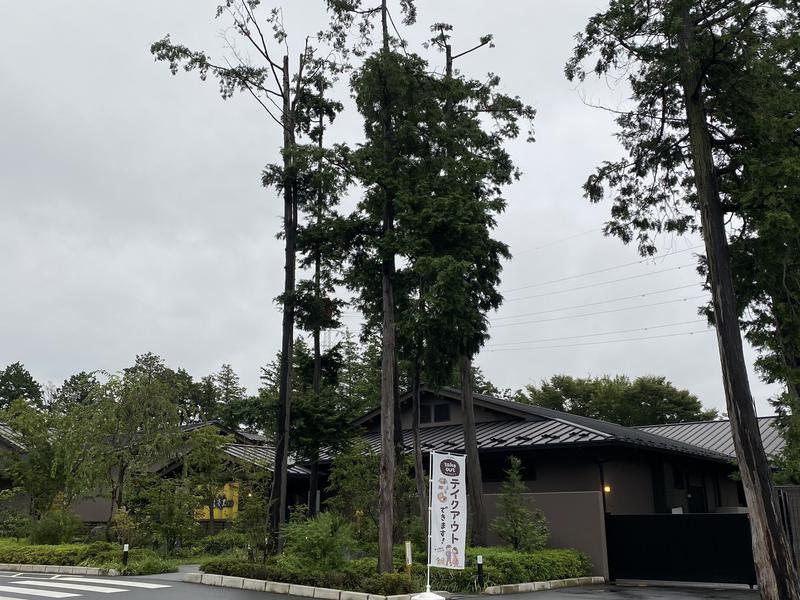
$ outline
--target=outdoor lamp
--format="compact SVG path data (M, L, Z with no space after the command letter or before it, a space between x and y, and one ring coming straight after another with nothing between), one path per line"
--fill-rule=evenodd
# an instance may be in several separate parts
M605 493L610 493L612 488L611 487L609 484L605 484L603 487L604 494Z

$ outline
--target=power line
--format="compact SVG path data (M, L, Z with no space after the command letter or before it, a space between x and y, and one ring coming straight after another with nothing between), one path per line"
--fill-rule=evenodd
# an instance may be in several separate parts
M489 352L517 351L526 350L543 350L575 347L627 342L652 340L689 335L712 332L712 328L687 332L661 335L655 336L638 337L594 342L590 342L570 344L539 346L516 348L503 348L485 351Z
M515 315L496 317L489 320L493 322L503 320L545 314L567 310L605 304L639 298L679 290L695 287L701 284L698 283L691 284L660 290L618 298L564 307L542 311L532 312Z
M692 263L684 265L650 272L627 277L570 288L539 294L504 300L506 303L538 298L566 293L579 290L588 289L604 285L637 279L667 272L680 270L689 267L696 266Z
M497 325L493 325L494 328L506 327L555 321L569 319L581 318L586 317L604 314L608 314L651 307L704 298L708 297L704 295L689 297L672 300L616 309L571 315L535 320L525 321L514 323L504 323Z
M486 347L509 346L523 344L534 344L557 341L561 341L618 334L638 332L677 326L707 322L706 320L698 319L693 320L678 322L632 329L618 330L606 332L602 332L572 336L532 340L491 344L487 344Z
M532 253L573 239L587 235L590 233L602 233L603 229L592 228L592 229L558 239L552 241L539 246L518 252L511 252L514 257L524 254Z
M588 272L565 277L510 289L500 290L502 294L505 293L528 289L580 278L584 277L640 264L659 258L663 258L687 252L700 248L700 244L686 249L668 253L660 256L656 256L643 259Z

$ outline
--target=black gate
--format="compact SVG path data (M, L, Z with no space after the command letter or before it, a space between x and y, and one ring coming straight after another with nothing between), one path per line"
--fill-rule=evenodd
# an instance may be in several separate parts
M606 515L607 546L611 580L619 579L756 584L752 552L749 520L746 514L707 514Z

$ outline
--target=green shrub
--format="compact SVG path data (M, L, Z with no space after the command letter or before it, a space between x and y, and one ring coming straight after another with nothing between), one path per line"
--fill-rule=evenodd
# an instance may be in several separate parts
M0 544L0 562L20 564L54 565L65 566L83 566L113 568L132 575L142 575L175 571L176 567L170 562L163 559L151 550L143 548L135 548L130 551L127 570L122 567L122 550L120 546L104 542L97 542L89 544L31 545L3 540Z
M245 549L248 547L249 539L245 533L232 530L233 529L227 529L215 535L212 535L201 539L194 547L196 554L219 555L234 549Z
M395 595L411 593L414 589L414 584L411 578L403 573L379 573L366 578L361 583L359 591L373 594L386 595Z
M377 574L377 559L369 557L346 562L340 568L326 571L278 557L265 564L243 562L237 559L223 558L208 561L200 567L204 572L314 586L364 592L385 595L403 594L424 589L426 570L425 564L417 563L412 564L412 577L408 578L402 571L402 561L395 561L395 573ZM585 555L574 550L551 549L527 553L501 548L469 548L466 553L470 565L462 570L431 569L431 589L460 593L474 594L482 591L479 585L475 560L476 554L483 554L485 586L580 577L591 574L591 563Z
M200 570L204 572L209 573L248 578L257 579L268 579L267 566L262 564L244 562L238 559L228 558L216 558L206 561L200 565Z
M73 513L65 509L56 508L47 512L38 520L32 523L30 530L30 539L32 544L43 544L54 545L72 541L82 525L80 519Z
M330 571L341 568L345 562L345 551L354 548L356 544L352 534L352 528L341 516L331 511L320 513L316 518L290 522L284 528L285 543L284 551L278 558L279 563L287 569L302 568Z
M528 552L543 549L546 545L550 535L549 526L547 520L541 511L532 506L532 501L525 498L523 494L528 491L522 478L521 462L516 456L510 456L510 465L506 472L506 480L501 484L500 495L498 503L499 515L492 523L492 530L515 550Z
M175 572L179 569L174 564L158 556L150 556L139 559L130 560L127 566L122 568L116 567L121 571L123 575L146 575L170 572Z

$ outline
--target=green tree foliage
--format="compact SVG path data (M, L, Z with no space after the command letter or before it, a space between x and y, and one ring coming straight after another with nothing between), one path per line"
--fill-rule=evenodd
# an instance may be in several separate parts
M63 382L61 386L56 390L52 409L66 413L74 406L86 406L91 400L92 396L92 392L99 383L95 372L88 372L82 371L71 376Z
M687 390L676 389L664 376L640 376L633 380L625 376L589 378L577 378L566 375L556 375L538 385L529 385L517 393L515 400L543 407L629 426L712 420L718 417L716 409L704 409L698 399Z
M16 362L7 366L0 371L0 409L7 407L9 404L15 400L21 399L36 407L41 407L43 400L43 393L41 385L35 380L27 369L20 362Z
M354 537L362 544L372 546L378 541L378 529L379 515L377 494L379 483L378 474L379 456L371 450L363 439L355 438L351 444L333 456L329 477L327 508L335 512L352 524ZM397 517L393 524L393 539L399 542L405 539L420 541L423 533L419 516L416 510L417 503L416 490L413 477L413 458L405 455L403 461L398 466L397 478L394 488L394 512Z
M501 539L517 551L531 551L540 550L545 547L550 535L549 526L546 518L541 511L532 506L532 502L524 497L527 489L522 477L522 467L521 462L516 456L510 456L505 479L501 486L498 502L499 516L492 522L492 529Z
M89 411L83 407L75 407L66 415L56 412L41 412L24 400L19 399L12 402L3 412L2 418L14 432L15 440L25 448L23 452L12 450L7 452L3 458L3 471L14 487L26 495L29 501L28 513L38 519L51 508L68 507L77 499L92 492L101 477L104 451L103 440Z
M223 364L219 371L213 376L214 382L216 401L219 407L212 410L212 414L215 412L220 411L224 414L228 408L244 401L246 397L246 389L240 385L239 377L232 368L230 364Z
M18 398L10 403L3 412L3 419L15 433L17 438L25 447L25 455L15 451L8 451L3 458L3 471L5 476L11 480L13 485L29 498L29 515L38 519L52 507L56 498L64 489L66 477L56 458L57 450L55 446L57 439L53 436L51 428L53 421L47 414L37 411L25 400Z
M134 366L126 369L122 377L114 376L93 391L92 416L94 428L103 437L104 451L104 463L100 471L106 475L109 494L112 504L112 513L108 514L110 521L114 510L125 505L124 494L129 478L146 472L155 461L165 459L173 455L180 441L180 425L181 419L177 392L174 386L174 372L165 366L163 359L152 354L138 355Z
M233 529L247 537L247 544L250 550L250 555L254 560L258 553L266 555L269 546L267 542L271 533L268 524L268 518L270 506L269 492L271 485L271 473L265 469L249 464L239 466L235 472L239 483L239 500L238 511L233 524Z
M188 443L189 446L184 457L184 469L189 482L204 507L208 508L209 512L210 530L214 532L214 511L215 501L224 485L232 480L229 467L226 463L224 449L234 441L232 436L220 434L215 426L197 428L190 432Z
M189 479L184 477L167 478L148 473L138 475L129 482L129 504L126 508L131 511L138 530L147 531L149 542L164 552L169 553L186 546L197 536L198 525L195 519L195 512L201 505L201 501Z
M604 162L583 186L589 199L596 202L610 189L613 195L612 217L605 230L626 242L637 241L642 254L654 254L657 234L701 231L705 243L707 272L729 415L752 525L754 558L760 591L765 598L800 598L800 584L774 504L769 468L760 438L749 383L738 319L742 309L742 292L733 269L737 266L730 249L731 229L749 221L751 215L737 186L751 180L749 169L756 163L743 161L751 139L736 136L748 120L761 121L752 101L759 86L769 89L763 67L772 47L785 44L784 27L793 28L797 20L796 3L779 0L715 0L699 3L688 0L662 0L644 3L614 0L606 10L591 17L565 70L569 80L585 78L584 63L592 57L591 70L600 77L624 78L631 87L631 109L619 111L617 136L627 155L623 160ZM779 75L798 71L791 52L788 60L778 60ZM794 135L794 129L783 129L783 137Z

